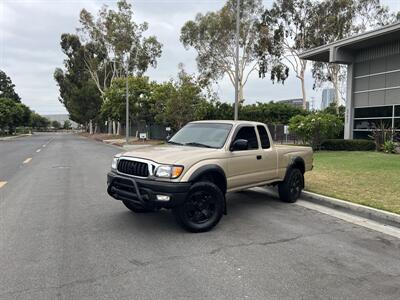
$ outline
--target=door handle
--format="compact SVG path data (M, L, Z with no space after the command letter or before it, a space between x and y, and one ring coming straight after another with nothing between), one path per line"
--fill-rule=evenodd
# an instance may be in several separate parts
M257 160L263 159L262 158L262 156L260 155L258 155L256 156Z

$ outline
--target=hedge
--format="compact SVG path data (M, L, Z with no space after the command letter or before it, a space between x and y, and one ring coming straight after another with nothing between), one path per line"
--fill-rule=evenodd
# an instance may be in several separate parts
M321 146L321 149L325 150L338 151L373 151L376 149L374 141L370 140L360 139L354 140L332 139L328 139L323 142Z

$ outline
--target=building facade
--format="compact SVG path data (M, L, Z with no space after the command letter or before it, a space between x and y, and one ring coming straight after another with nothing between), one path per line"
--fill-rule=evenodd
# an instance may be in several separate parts
M280 100L276 101L276 102L288 104L293 106L303 108L303 98L296 98L292 99ZM309 110L309 103L307 100L306 105L306 110Z
M331 88L326 88L322 90L321 111L329 107L331 103L333 103L335 99L335 89Z
M380 128L384 126L400 133L400 22L379 29L348 38L304 52L300 57L309 60L343 64L347 64L347 81L345 127L345 139L352 139L368 138L374 128Z

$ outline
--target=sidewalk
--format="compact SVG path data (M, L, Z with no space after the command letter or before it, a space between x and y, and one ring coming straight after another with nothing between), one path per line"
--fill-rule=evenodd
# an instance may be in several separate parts
M303 191L299 199L307 202L316 204L333 209L336 211L344 212L349 214L367 219L381 224L385 226L390 226L395 227L400 229L400 215L393 213L354 203L310 192L306 191ZM268 194L274 197L279 197L277 190L273 188L267 187L268 188L263 188Z
M0 141L3 141L15 139L21 137L30 136L33 134L19 134L21 135L17 135L2 137L0 137Z

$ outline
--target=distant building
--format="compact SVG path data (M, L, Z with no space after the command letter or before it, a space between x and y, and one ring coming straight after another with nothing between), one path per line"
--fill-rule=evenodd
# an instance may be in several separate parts
M278 100L276 102L288 104L293 106L302 108L303 106L303 98L293 98L295 99ZM309 103L307 100L306 105L306 109L309 110Z
M329 107L331 103L333 103L335 100L335 89L331 88L326 88L322 90L322 97L321 106L321 110L323 110Z

